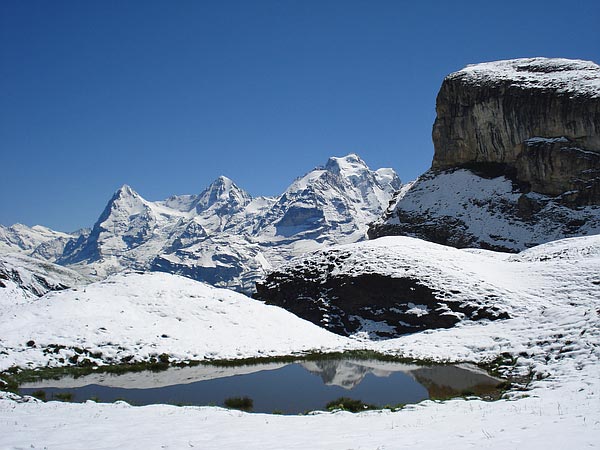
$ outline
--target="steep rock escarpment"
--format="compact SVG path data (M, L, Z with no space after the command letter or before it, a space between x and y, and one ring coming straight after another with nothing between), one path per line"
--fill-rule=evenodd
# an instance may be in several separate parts
M434 156L431 170L401 192L382 218L374 223L369 232L371 238L389 235L407 235L458 247L479 247L510 251L518 251L550 240L600 232L600 66L591 62L561 59L531 58L472 65L446 77L439 92L436 105L437 117L433 128Z
M590 62L559 59L532 58L473 65L446 77L438 95L436 105L437 117L432 132L435 150L432 169L448 169L463 166L503 165L506 173L536 192L554 196L576 189L579 194L572 199L582 204L597 204L600 200L598 189L600 174L600 66Z

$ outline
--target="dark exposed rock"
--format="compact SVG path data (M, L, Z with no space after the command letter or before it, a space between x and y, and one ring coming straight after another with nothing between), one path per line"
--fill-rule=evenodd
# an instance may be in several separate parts
M452 295L460 292L443 292L433 288L423 281L413 277L394 277L367 271L355 275L341 274L336 271L348 256L332 250L321 254L311 261L288 267L284 270L270 274L264 282L258 283L255 298L286 309L304 319L342 335L349 335L365 330L371 337L388 338L429 329L452 327L461 320L499 319L508 318L508 314L489 303L459 299Z

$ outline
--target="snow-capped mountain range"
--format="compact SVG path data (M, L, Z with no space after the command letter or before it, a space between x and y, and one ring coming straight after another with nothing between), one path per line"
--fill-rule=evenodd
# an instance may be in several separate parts
M355 153L342 157L332 157L326 163L294 181L283 194L277 197L253 197L224 176L218 178L200 194L173 196L163 201L148 201L127 185L122 186L110 200L92 229L73 234L59 233L43 227L30 228L22 225L0 228L0 249L4 252L18 252L70 267L92 279L100 279L125 269L160 271L173 273L246 292L252 292L255 282L283 262L304 253L334 244L356 242L365 238L368 225L383 213L393 195L402 185L393 169L371 170Z

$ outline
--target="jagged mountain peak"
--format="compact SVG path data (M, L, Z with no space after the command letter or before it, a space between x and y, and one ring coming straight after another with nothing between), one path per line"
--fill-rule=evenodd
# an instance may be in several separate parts
M352 153L345 156L328 158L325 164L296 179L281 196L270 198L253 198L226 176L218 176L201 194L172 196L163 201L146 201L128 185L122 186L112 197L90 234L70 242L59 263L72 265L98 278L129 267L178 273L215 284L251 291L254 283L275 265L307 251L336 243L346 243L364 239L368 223L379 217L389 202L397 176L392 169L371 170L358 155Z
M400 178L392 168L385 168L374 171L354 152L341 157L330 157L325 165L317 167L303 176L298 178L289 186L284 195L294 192L309 190L316 191L332 187L342 189L357 188L364 192L373 188L382 189L391 194L401 186Z
M210 191L211 195L215 195L218 197L231 191L242 191L231 179L223 175L220 175L205 189L201 195Z
M147 201L138 193L127 184L123 184L114 194L110 201L108 203L106 213L110 214L110 211L121 210L125 210L130 214L139 213L147 209Z
M127 184L124 184L116 190L113 195L109 203L110 204L116 202L125 200L126 201L145 201L140 194Z
M400 188L401 184L401 180L392 168L381 168L374 171L370 169L366 163L354 152L342 157L330 157L324 169L350 182L355 187L363 189L368 189L377 186L387 192L392 193Z
M229 185L233 185L234 183L231 179L226 176L223 175L219 175L211 185L222 185L226 186Z
M221 175L206 188L195 200L192 204L192 211L194 208L198 214L216 205L222 206L227 205L234 208L240 208L246 206L253 198L245 191L237 186L232 180L225 176Z
M349 172L353 172L357 170L367 170L369 169L367 165L356 153L351 153L347 155L340 157L330 157L325 165L325 169L331 171L335 173Z
M127 184L123 184L116 192L117 195L138 195L136 191Z

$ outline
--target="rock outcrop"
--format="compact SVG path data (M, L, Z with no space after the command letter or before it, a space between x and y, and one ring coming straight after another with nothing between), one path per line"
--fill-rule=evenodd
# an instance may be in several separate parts
M335 247L313 253L295 261L270 274L264 282L257 283L255 298L284 308L305 319L341 335L365 334L372 338L389 338L434 328L449 328L464 320L493 320L509 318L509 313L499 301L505 293L488 280L466 275L461 265L472 265L472 259L479 260L479 256L467 254L457 250L409 238L386 238L377 240ZM490 262L484 259L479 263L483 266Z
M530 58L472 65L446 77L436 100L437 117L433 128L434 156L431 169L399 193L383 216L370 227L369 236L373 238L388 235L407 235L458 247L479 247L514 252L552 240L600 232L600 66L591 62L560 59Z
M473 65L446 77L438 95L436 105L437 116L433 129L434 154L432 169L440 170L471 166L485 172L487 166L501 170L507 175L537 193L555 196L571 191L578 191L567 198L574 204L600 204L600 66L590 62L560 59L530 58Z

